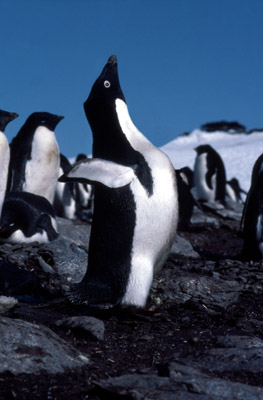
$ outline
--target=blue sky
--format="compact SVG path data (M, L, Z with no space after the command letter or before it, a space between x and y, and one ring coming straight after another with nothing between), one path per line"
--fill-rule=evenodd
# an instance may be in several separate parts
M89 154L92 148L92 135L83 110L83 103L86 99L93 83L111 54L118 55L120 81L133 122L155 145L162 146L183 132L190 131L204 123L225 119L230 121L237 120L248 128L263 127L263 26L262 22L263 0L73 0L0 0L1 66L2 76L0 88L1 109L19 113L20 117L7 127L6 134L9 140L15 135L28 116L35 111L46 111L66 116L57 128L56 135L61 150L68 158L82 152Z

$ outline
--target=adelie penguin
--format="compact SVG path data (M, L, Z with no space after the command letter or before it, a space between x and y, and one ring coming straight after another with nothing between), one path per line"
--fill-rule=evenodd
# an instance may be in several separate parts
M7 186L8 172L10 157L10 151L8 142L6 137L4 133L6 127L8 123L18 117L18 114L1 110L0 111L0 216Z
M68 296L72 302L87 304L118 304L142 307L146 304L154 273L162 267L168 256L176 233L178 214L178 206L176 180L173 166L168 157L143 136L135 126L130 118L125 100L119 81L116 56L111 56L92 88L89 96L84 105L85 112L93 133L93 158L77 163L67 175L59 179L63 181L77 180L95 185L93 221L91 231L87 271L82 281L72 288Z
M260 261L263 259L263 154L261 154L256 161L252 171L251 184L244 207L241 223L241 230L243 227L243 238L244 240L242 253L242 257L247 260Z
M0 241L8 243L30 243L36 241L40 243L45 243L56 239L58 235L57 229L57 225L53 208L46 198L27 192L8 192L3 204L2 213L0 221Z
M223 204L225 203L225 196L226 176L224 164L219 154L215 150L212 146L207 144L205 145L200 145L194 149L197 153L195 161L194 170L194 182L196 194L197 199L201 201L213 202L217 201Z
M11 155L10 160L9 183L8 185L9 191L21 191L30 192L44 197L52 204L54 198L57 180L59 175L59 163L60 165L59 148L55 136L54 131L57 125L64 117L45 112L35 112L29 116L25 123L11 143L10 147Z

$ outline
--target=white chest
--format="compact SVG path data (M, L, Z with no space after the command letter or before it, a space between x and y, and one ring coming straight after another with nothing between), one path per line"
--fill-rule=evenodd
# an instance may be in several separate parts
M59 174L59 148L53 131L51 131L45 127L38 127L35 133L32 142L31 159L26 163L25 178L25 182L23 186L23 190L45 197L52 203L53 202L56 185Z
M138 179L134 179L130 186L133 193L136 206L136 222L133 240L131 270L128 284L125 295L122 302L142 306L145 304L153 278L153 274L161 268L168 255L176 233L178 213L178 203L174 169L168 157L161 151L149 142L135 126L131 120L126 105L123 101L118 99L116 102L116 109L120 125L129 142L134 149L142 154L150 169L153 181L153 195L149 195Z
M8 169L10 157L10 151L8 142L5 135L0 131L0 214L1 216L2 206L6 190L8 171Z
M211 179L211 184L212 188L210 188L207 184L206 178L207 170L207 155L206 153L202 153L196 157L194 168L194 182L198 199L203 200L210 201L210 202L215 200L216 184L216 175L214 174Z

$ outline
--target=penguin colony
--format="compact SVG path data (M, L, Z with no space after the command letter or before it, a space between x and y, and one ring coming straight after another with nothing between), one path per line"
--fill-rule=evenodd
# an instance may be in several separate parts
M191 229L191 218L194 206L201 207L206 203L215 203L224 208L230 200L242 203L245 194L236 178L227 181L224 164L219 154L208 144L197 146L193 172L188 166L176 171L167 156L146 139L131 120L125 98L120 85L116 56L111 56L95 82L84 105L84 110L93 135L93 151L92 158L79 154L74 165L60 152L54 131L64 117L46 112L35 112L30 115L9 145L4 133L6 127L18 114L0 110L0 160L1 164L0 195L0 241L11 243L28 243L35 241L42 243L56 239L59 233L56 220L57 216L71 219L78 218L92 223L88 259L87 271L81 282L72 286L66 297L76 304L117 304L143 307L146 303L154 274L160 270L168 257L177 229ZM256 162L252 172L251 187L247 196L241 223L244 235L243 258L250 260L263 260L263 154Z

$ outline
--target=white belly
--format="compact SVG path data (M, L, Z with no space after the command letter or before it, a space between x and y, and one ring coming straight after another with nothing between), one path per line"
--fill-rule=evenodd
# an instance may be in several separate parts
M56 186L59 175L59 148L54 133L45 127L38 127L35 133L32 144L31 159L26 163L25 178L25 182L23 186L23 191L30 192L45 197L52 204L53 202Z
M197 156L195 161L194 170L194 181L196 192L197 198L200 200L204 200L210 202L211 202L215 201L216 183L216 177L215 173L212 177L211 181L212 185L212 189L208 186L206 181L207 165L207 154L203 153L203 154Z
M8 173L8 169L10 157L10 151L8 142L5 135L0 131L0 216L1 214L2 208L5 195L6 191L7 179Z
M132 252L131 269L127 288L122 301L123 304L131 304L139 306L144 306L146 302L152 281L154 273L160 270L168 256L176 233L178 218L178 203L175 173L174 169L170 160L164 153L149 142L137 129L134 125L129 116L126 104L122 100L116 99L116 109L120 124L124 133L129 141L132 147L143 155L151 171L153 182L153 193L150 197L147 192L137 178L131 182L130 186L134 196L136 207L136 221L133 241Z

